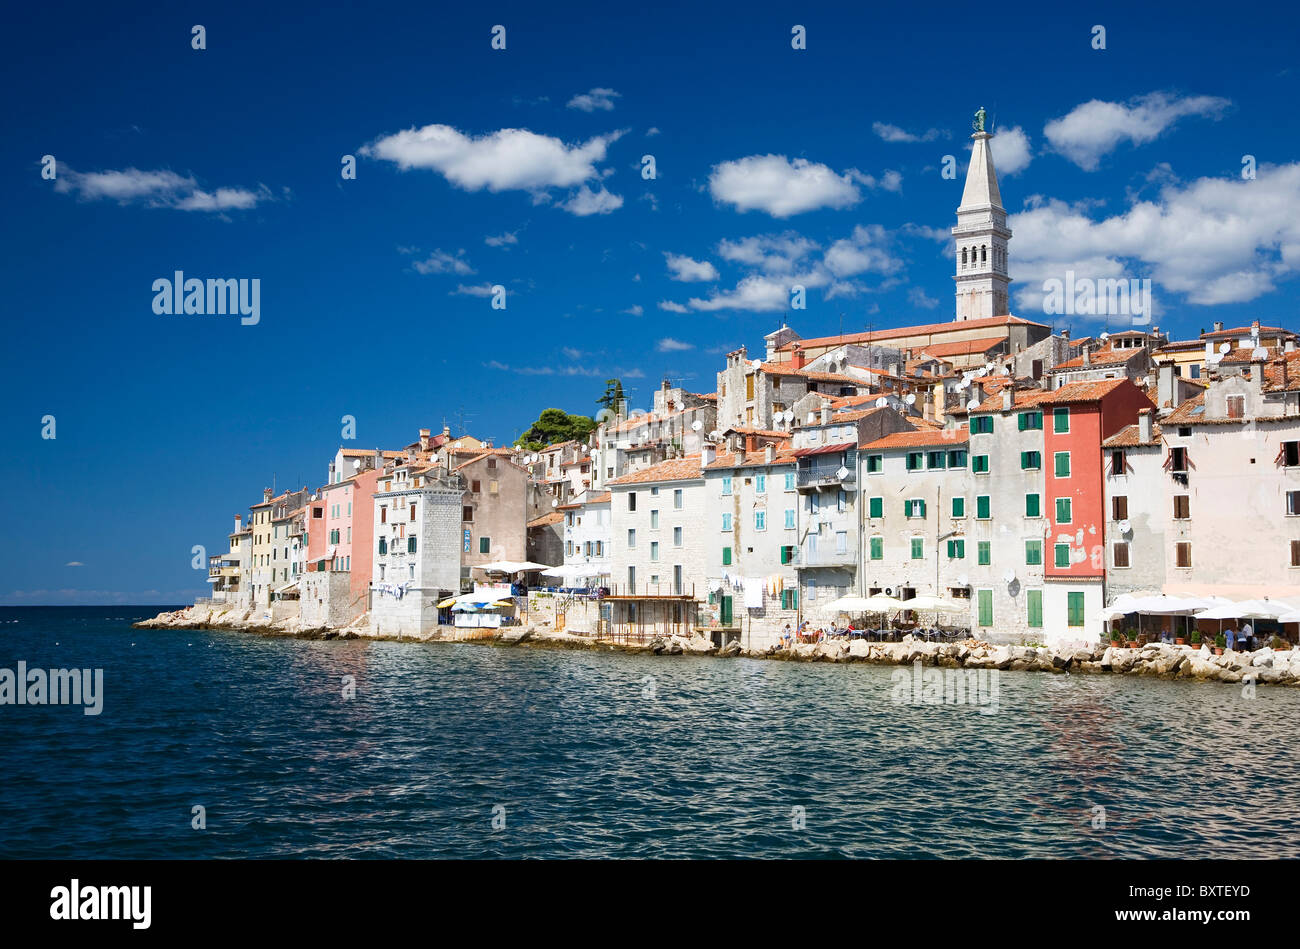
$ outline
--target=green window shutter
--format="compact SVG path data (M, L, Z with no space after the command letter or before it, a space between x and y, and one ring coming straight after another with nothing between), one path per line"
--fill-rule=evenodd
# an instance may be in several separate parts
M1071 499L1067 498L1058 498L1055 503L1056 507L1056 520L1058 524L1068 524L1072 523L1072 508Z
M1027 625L1032 628L1039 628L1043 627L1042 608L1043 594L1041 590L1028 590L1027 595L1028 621Z
M883 497L872 497L869 501L869 516L872 518L879 518L883 517Z
M1027 413L1021 413L1018 417L1018 430L1023 431L1027 429Z
M1070 476L1070 456L1068 452L1061 452L1055 454L1055 476L1061 478Z
M1041 514L1041 499L1039 494L1035 493L1025 495L1025 517L1039 517Z
M924 553L924 542L922 538L912 538L911 543L911 555L912 559L923 559Z
M1071 627L1078 627L1084 625L1084 593L1080 592L1069 592L1067 595L1067 607L1068 615L1067 624Z
M870 558L873 560L879 560L883 559L883 537L872 537L870 540Z
M980 565L990 565L991 561L991 542L985 541L980 541L977 545L977 563Z
M1025 542L1025 561L1027 565L1042 565L1042 541L1036 540L1029 540Z
M1054 550L1055 554L1054 561L1054 565L1059 568L1068 568L1070 565L1070 546L1067 544L1056 544Z
M992 626L993 620L992 590L979 590L977 595L978 597L978 624L983 627L988 627Z
M968 421L969 431L972 434L978 433L977 423L978 421L977 417L972 416Z
M1070 429L1069 424L1069 408L1056 408L1053 412L1053 429L1055 433L1068 433Z
M977 519L987 520L991 518L990 505L990 496L977 496Z
M965 517L964 501L964 497L958 496L954 496L951 501L952 507L952 517L957 518Z
M722 553L722 562L724 566L732 563L732 547L724 547Z
M949 540L947 543L947 555L949 559L953 559L955 556L955 541Z
M916 502L919 507L918 515L921 519L926 517L926 502L923 500L920 501Z

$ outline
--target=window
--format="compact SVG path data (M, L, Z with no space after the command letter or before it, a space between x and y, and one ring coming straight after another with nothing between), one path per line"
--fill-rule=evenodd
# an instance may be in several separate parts
M1116 449L1111 452L1110 473L1111 476L1120 476L1127 473L1127 468L1125 451Z
M1041 430L1043 426L1043 416L1041 411L1021 412L1018 417L1018 428L1020 431L1031 430Z
M1294 540L1290 542L1291 566L1294 567L1300 566L1300 541Z
M846 554L848 551L847 539L848 535L846 531L838 531L836 534L836 545L835 552L840 555Z
M636 492L628 492L628 511L636 511Z
M1176 566L1180 568L1191 568L1191 543L1181 542L1175 545L1176 551Z
M883 472L883 455L877 454L866 455L866 469L868 474L873 474ZM792 475L788 475L787 478L792 478Z
M869 509L868 516L871 518L879 518L883 517L883 497L871 497L869 500Z
M923 464L924 452L907 452L905 465L907 471L914 471L921 470Z
M798 610L798 595L796 590L790 589L782 589L782 609L789 610Z
M379 539L378 551L381 556L388 554L387 539L381 536Z
M1295 516L1300 515L1300 491L1286 491L1286 514L1289 516Z
M1278 456L1277 461L1287 467L1300 466L1300 441L1288 441L1282 443Z
M994 421L993 416L989 415L971 417L969 421L969 429L971 434L991 434L994 430Z
M795 547L791 545L781 546L780 555L780 562L783 564L789 564L795 561Z
M1127 496L1112 496L1112 519L1116 521L1126 520L1128 516Z
M659 529L659 511L653 508L650 512L650 529Z
M810 601L816 600L817 590L817 584L815 579L809 579L806 584L805 588L807 592L806 599Z
M924 558L924 539L919 537L913 537L911 540L911 559L915 560Z
M1042 565L1042 540L1027 540L1025 543L1025 561L1026 565Z
M729 532L732 530L732 512L723 512L722 517L722 531Z
M1043 624L1043 590L1028 590L1026 594L1027 612L1027 625L1031 628L1041 628Z
M1056 518L1057 524L1072 524L1072 498L1057 498L1055 502Z
M796 529L796 513L794 509L786 509L784 512L784 529Z
M841 513L846 512L847 502L847 494L843 489L839 489L837 496L837 511Z
M416 504L412 502L409 506L409 515L408 520L414 521L416 518Z
M818 514L820 509L820 494L816 492L808 494L808 512L812 515Z
M1173 497L1174 519L1190 519L1189 504L1190 499L1188 495L1177 495Z
M1071 563L1070 548L1070 544L1056 544L1054 548L1054 565L1058 568L1069 568Z
M627 546L630 550L636 548L636 529L627 529Z
M883 537L879 536L872 536L870 539L870 560L883 560Z
M659 560L659 542L653 540L650 545L650 560L653 562ZM724 563L729 563L730 548L724 548Z
M966 466L967 450L950 450L948 453L947 468L963 468Z
M473 520L473 508L466 505L463 509L462 520L468 522ZM381 508L381 523L386 522L386 510Z
M1063 407L1053 408L1053 430L1055 434L1068 433L1070 430L1070 409Z
M1054 469L1055 477L1060 478L1067 478L1071 475L1070 452L1056 452L1054 456Z
M675 489L673 497L674 509L679 510L683 509L684 503L684 494L683 489Z
M1112 547L1113 565L1117 568L1126 568L1130 566L1129 549L1129 544L1126 542L1115 542Z
M650 495L653 497L658 497L660 492L659 487L655 486L650 489Z
M980 474L985 474L989 473L989 455L974 455L971 459L971 469L973 473Z
M923 518L926 516L925 511L926 501L918 499L905 500L904 507L905 517L910 518L914 517L919 518Z
M976 497L976 519L981 520L987 520L991 518L990 507L990 497L986 495Z
M1067 592L1067 626L1072 627L1082 627L1084 623L1084 602L1085 594L1081 592Z
M982 627L990 627L993 623L993 613L992 590L988 589L982 589L977 592L978 618L978 624Z
M940 469L945 468L946 454L943 450L938 451L929 451L927 457L927 469Z
M987 541L979 541L977 544L977 561L978 565L991 565L991 542Z
M1041 469L1041 453L1037 451L1021 451L1020 461L1022 470L1036 470Z
M949 559L964 559L964 540L960 539L947 541L947 555Z
M954 496L951 500L951 516L954 518L961 518L965 517L964 497L960 496Z
M486 554L490 553L490 538L485 536L486 537L480 537L479 542L479 554Z
M417 548L417 538L413 536L407 538L407 553L415 553Z
M628 581L629 591L635 591L636 575L636 570L635 566L628 566Z
M766 510L760 510L754 512L754 527L756 531L766 531ZM679 531L681 529L676 527L675 531Z
M1226 399L1227 418L1232 419L1242 419L1245 415L1245 395L1228 395Z
M682 547L683 532L683 528L679 526L673 528L673 543L674 547Z
M480 493L480 480L473 480L471 483L471 493Z
M787 472L784 476L784 490L788 492L796 490L796 475L792 472Z
M755 492L758 494L766 494L766 474L758 474L755 478Z
M1185 447L1178 446L1176 447L1171 447L1169 454L1164 465L1165 468L1176 473L1184 473L1187 471L1188 459Z
M1030 493L1025 495L1025 516L1035 518L1041 516L1041 496L1036 493Z
M728 496L732 494L732 477L722 477L722 496Z

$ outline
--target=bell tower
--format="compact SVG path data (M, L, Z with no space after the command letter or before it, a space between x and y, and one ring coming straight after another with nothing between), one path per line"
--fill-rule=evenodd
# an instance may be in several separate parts
M953 229L956 261L955 288L956 302L955 319L959 321L1009 315L1008 243L1012 233L1007 226L989 143L993 136L984 129L985 112L982 107L975 115L972 152L961 203L957 210L957 224Z

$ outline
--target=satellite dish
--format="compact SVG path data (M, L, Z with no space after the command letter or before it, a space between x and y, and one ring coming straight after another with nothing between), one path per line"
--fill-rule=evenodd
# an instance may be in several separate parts
M1219 352L1223 354L1227 354L1231 350L1231 346L1229 342L1224 342L1219 348Z
M1003 366L1001 371L1004 376L1009 376L1011 373L1010 367L1006 366Z
M721 437L721 430L714 429L709 433L709 437L713 439L717 439Z
M1213 364L1218 364L1222 360L1224 353L1212 353L1207 357L1207 361Z
M513 451L518 452L521 450L519 444L518 446L517 444L513 446Z
M1016 577L1014 570L1008 569L1003 575L1003 580L1009 584L1015 581Z
M791 423L795 417L795 413L791 410L786 410L783 414L786 421Z
M588 445L584 444L582 447L582 451L585 452L589 451L590 449Z
M1106 340L1110 337L1108 332L1102 332L1099 336L1099 340Z
M965 587L969 585L969 578L963 574L957 578L956 582L959 587Z
M692 424L692 429L697 432L703 430L703 425L702 421L697 419Z
M360 461L355 459L352 463L354 470L360 468Z
M916 398L915 394L908 394L905 399L906 404L910 406L916 404Z
M756 358L751 364L753 368L757 369L762 366L762 360Z
M882 407L880 408L887 407L888 401L885 397L881 397L876 400L875 405L877 407Z
M962 378L964 379L958 383L956 387L958 391L963 391L970 387L970 380L966 378Z
M836 472L838 479L842 481L849 474L849 470L846 467L842 466Z
M1128 534L1132 532L1132 526L1129 520L1123 520L1118 523L1117 527L1121 534Z
M1256 347L1252 352L1252 359L1267 359L1267 350L1262 347Z
M980 403L978 399L973 399L967 402L967 409L970 411L974 411L979 407Z
M552 507L558 507L558 499L554 499L552 502Z
M992 372L994 368L993 363L987 362L984 367L985 373Z

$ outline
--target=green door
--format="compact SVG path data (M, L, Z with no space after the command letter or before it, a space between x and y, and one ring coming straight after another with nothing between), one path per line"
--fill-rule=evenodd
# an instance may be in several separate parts
M990 627L993 623L993 607L992 590L978 590L978 624L982 627Z
M720 625L725 626L731 626L733 619L733 598L730 596L723 596L721 600L721 608Z
M1081 592L1068 592L1067 597L1067 625L1071 627L1079 627L1084 625L1084 605L1085 595Z

